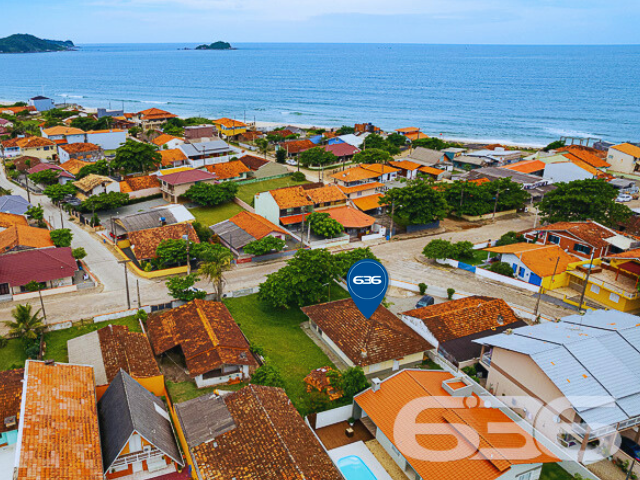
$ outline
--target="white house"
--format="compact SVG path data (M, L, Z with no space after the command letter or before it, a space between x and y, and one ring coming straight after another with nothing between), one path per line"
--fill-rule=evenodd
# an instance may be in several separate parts
M39 111L47 111L55 108L55 104L53 100L47 97L41 96L36 96L28 100L28 105L35 107Z
M212 165L218 163L224 163L229 161L232 150L227 143L221 140L215 140L211 141L191 144L183 144L178 146L178 149L182 151L187 158L187 164L195 168L200 168L206 165Z
M95 144L99 146L104 150L114 150L118 148L126 142L126 137L127 133L126 130L118 129L112 129L108 130L96 130L86 132L86 142Z
M596 178L599 176L595 173L591 172L568 160L564 162L548 163L545 167L543 177L553 183L570 182L570 181Z
M184 139L171 135L165 134L161 134L152 141L152 143L161 149L175 149L181 145L185 143Z
M77 187L78 191L77 196L82 200L83 200L92 196L104 193L120 192L120 186L119 182L109 177L95 174L91 174L79 180L73 182L73 185Z
M615 145L609 148L607 156L607 161L611 166L611 170L623 173L633 173L639 170L638 164L640 161L640 147L629 143L622 143L624 144Z
M55 126L49 128L41 129L43 137L55 142L60 141L66 142L68 144L81 143L85 142L86 135L84 131L78 128L63 126Z

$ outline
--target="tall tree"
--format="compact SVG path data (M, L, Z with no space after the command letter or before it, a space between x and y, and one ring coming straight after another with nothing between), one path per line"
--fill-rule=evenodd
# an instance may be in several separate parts
M198 279L195 273L184 276L176 276L171 278L165 282L170 294L174 299L187 302L197 299L204 299L206 296L206 292L198 289L194 288L195 283L200 280Z
M399 188L391 188L379 201L388 204L398 217L409 224L426 224L434 222L445 217L447 213L448 206L444 196L440 191L435 189L431 183L420 180L410 180L405 187Z
M337 162L337 157L331 152L329 152L320 147L315 147L301 153L299 157L300 163L305 166L316 166L329 165L333 164Z
M116 154L115 158L111 163L112 168L123 173L128 173L145 172L157 169L161 163L162 157L152 145L147 144L131 140L127 140L127 142L116 150Z
M231 262L233 259L233 255L229 249L225 248L211 250L209 257L200 267L199 274L210 282L214 288L216 300L221 301L224 290L225 280L223 274L231 268Z
M369 148L358 153L354 155L353 160L357 163L369 164L382 163L386 163L393 159L389 152L387 150L376 148Z
M269 144L268 140L262 138L258 138L254 142L259 152L263 154L265 159L267 158L267 154L269 146Z
M56 184L46 187L43 193L53 202L56 203L61 201L69 195L74 195L77 190L75 186L71 183L67 183L63 185Z
M11 314L14 320L4 322L9 329L9 333L25 340L28 341L37 339L43 332L45 328L42 317L40 317L40 310L38 310L34 313L32 313L32 306L28 304L26 305L18 305L13 309Z
M628 219L632 213L628 206L616 203L618 191L614 186L600 179L588 179L556 184L557 188L546 194L539 206L543 218L548 222L553 223L563 221L582 221L591 220L612 227Z

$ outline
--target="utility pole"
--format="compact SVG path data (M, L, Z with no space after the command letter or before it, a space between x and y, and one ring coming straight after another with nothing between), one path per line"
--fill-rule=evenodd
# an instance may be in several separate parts
M182 236L183 240L185 240L186 244L187 264L187 275L191 274L191 267L189 255L189 246L190 246L188 233Z
M579 313L582 313L582 307L584 298L588 284L588 282L591 272L593 265L593 261L595 250L593 250L591 255L588 269L586 275L581 295L579 305Z
M140 294L139 281L140 280L136 279L137 298L138 305L138 309L142 308L141 307L141 301Z
M29 186L29 180L27 176L26 169L24 173L24 174L26 189L28 198L28 202L31 203L30 191Z
M45 308L41 291L41 289L38 290L40 302L43 315L45 321L46 323L47 318Z
M123 264L124 270L125 280L125 284L127 303L127 309L131 309L130 295L129 288L128 278L127 265L131 260L126 260L119 261L119 263Z
M58 203L59 207L61 223L61 228L65 228L64 227L63 213L61 203Z
M392 209L390 218L390 222L389 241L390 241L393 234L394 225L394 221L393 219L395 211L395 201L392 201Z

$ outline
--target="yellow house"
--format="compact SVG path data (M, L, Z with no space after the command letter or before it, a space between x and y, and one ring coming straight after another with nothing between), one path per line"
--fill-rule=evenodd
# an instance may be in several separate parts
M34 136L18 138L7 140L2 142L3 148L7 157L18 156L29 156L36 157L40 159L53 159L57 152L57 147L55 142L46 138Z
M640 248L594 260L593 265L589 268L589 260L571 264L567 270L568 280L567 286L580 293L584 290L586 299L590 299L606 307L628 313L640 311L640 295L638 291L640 272ZM583 288L587 281L587 288Z
M238 135L243 134L247 132L248 126L244 123L239 121L224 117L216 120L213 122L217 129L218 133L226 137L232 137Z

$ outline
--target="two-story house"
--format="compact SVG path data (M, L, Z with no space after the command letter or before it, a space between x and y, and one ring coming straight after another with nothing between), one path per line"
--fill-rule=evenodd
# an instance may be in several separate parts
M49 139L41 137L31 136L19 138L9 139L2 142L2 153L5 157L9 158L21 156L29 156L50 160L54 158L57 153L56 143Z
M383 191L386 183L397 179L398 174L401 170L386 165L378 164L364 164L330 175L334 182L350 200L360 197L371 195Z
M165 200L172 203L178 203L179 199L194 185L201 182L214 184L218 182L215 175L206 171L190 169L164 175L159 176L163 198Z
M254 198L255 213L265 218L274 224L292 228L300 227L308 215L313 211L314 201L309 198L304 188L300 186L294 187L286 187L266 192L257 193Z
M214 124L219 134L225 138L232 138L242 134L246 132L248 127L245 123L232 119L224 117L213 121Z
M228 162L231 154L232 150L226 142L221 140L213 140L207 142L182 144L177 147L187 158L186 163L192 167L197 168L215 164Z

